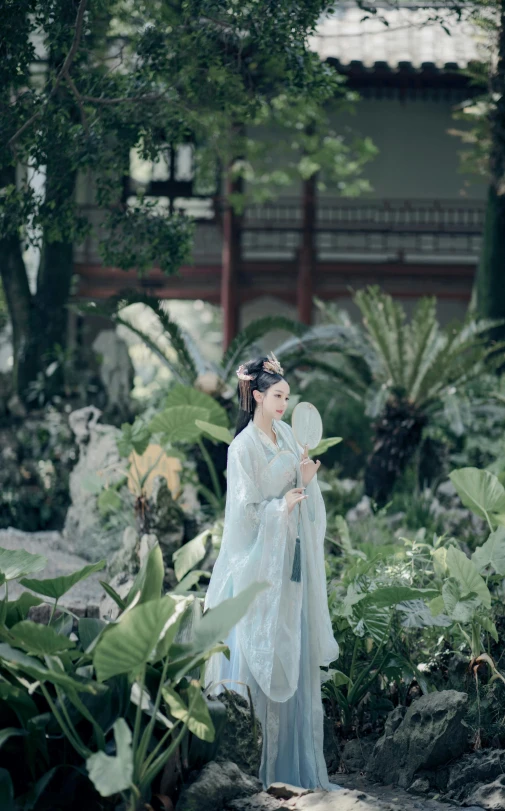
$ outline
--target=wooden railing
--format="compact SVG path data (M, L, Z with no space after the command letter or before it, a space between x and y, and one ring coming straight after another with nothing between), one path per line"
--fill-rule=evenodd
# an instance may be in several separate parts
M447 261L454 257L465 262L474 262L478 257L484 222L485 203L477 200L429 200L399 199L379 200L339 198L321 198L317 201L315 240L318 257L322 261L338 261L340 257L361 257L379 261L384 258L409 261L409 257L423 257L427 259ZM262 261L294 259L301 243L302 229L302 202L296 198L285 199L273 203L248 206L243 219L242 248L244 259ZM218 219L197 220L193 254L195 265L221 262L222 235ZM89 237L84 245L77 249L77 261L92 262L99 261L94 238ZM102 216L96 208L90 207L87 212L99 231Z

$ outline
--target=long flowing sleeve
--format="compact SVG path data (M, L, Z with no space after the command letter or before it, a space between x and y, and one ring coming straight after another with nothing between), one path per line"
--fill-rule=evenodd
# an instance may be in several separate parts
M252 442L242 441L231 443L228 454L227 479L227 497L223 537L220 554L221 564L231 573L234 594L239 593L254 581L270 583L269 588L258 596L236 628L238 643L249 669L266 696L276 701L285 701L295 692L298 683L300 650L300 584L290 580L290 568L294 544L293 523L289 516L287 503L284 497L269 497L269 468L260 451ZM215 598L212 580L207 595L206 605L211 608ZM219 573L214 568L213 576L219 582Z

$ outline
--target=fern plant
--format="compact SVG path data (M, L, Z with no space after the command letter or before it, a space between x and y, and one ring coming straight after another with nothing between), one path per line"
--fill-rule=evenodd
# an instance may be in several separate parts
M126 327L140 339L172 374L176 382L185 385L193 385L199 376L208 372L214 373L223 385L231 380L237 366L244 361L246 353L256 351L259 340L271 330L283 330L295 336L302 336L306 329L302 323L283 316L269 316L257 319L241 330L224 353L221 361L218 365L204 357L194 339L182 326L172 319L163 303L154 297L134 291L128 291L117 297L113 297L104 303L81 305L78 311L89 314L101 314L111 319L114 324ZM159 329L157 338L133 324L124 312L127 307L135 303L141 303L150 308L157 318ZM171 352L163 350L166 345L170 346Z
M354 300L362 315L362 325L354 324L347 316L316 300L328 323L311 328L302 336L289 339L276 352L287 371L304 365L319 370L332 378L375 419L374 445L365 470L365 492L381 506L387 502L397 478L420 445L425 427L441 413L451 417L457 434L463 430L463 422L459 407L461 394L470 382L485 372L499 367L501 345L488 343L489 330L496 325L495 321L473 319L470 315L461 323L441 328L436 315L436 298L425 298L420 300L409 322L401 305L376 287L370 287L355 294Z

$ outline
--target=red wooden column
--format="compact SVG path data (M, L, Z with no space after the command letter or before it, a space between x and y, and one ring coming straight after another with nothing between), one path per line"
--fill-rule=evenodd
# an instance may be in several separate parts
M314 175L309 179L304 181L303 188L302 213L302 241L298 256L297 298L298 319L309 326L312 322L312 306L314 275L316 264L315 230L316 218L316 176Z
M241 180L232 180L228 175L226 182L223 216L223 236L221 286L221 304L223 311L223 347L225 351L238 332L238 324L240 299L239 290L239 277L241 261L241 241L242 217L236 214L228 201L231 194L243 191Z

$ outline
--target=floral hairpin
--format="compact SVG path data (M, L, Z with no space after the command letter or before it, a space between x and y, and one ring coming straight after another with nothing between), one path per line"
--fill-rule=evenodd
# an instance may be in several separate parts
M250 381L254 379L255 379L255 375L253 375L247 374L247 369L245 365L246 364L241 364L237 370L236 371L237 376L239 380L246 381Z
M263 370L268 373L282 375L283 373L283 369L279 362L272 351L268 356L268 360L263 363Z

